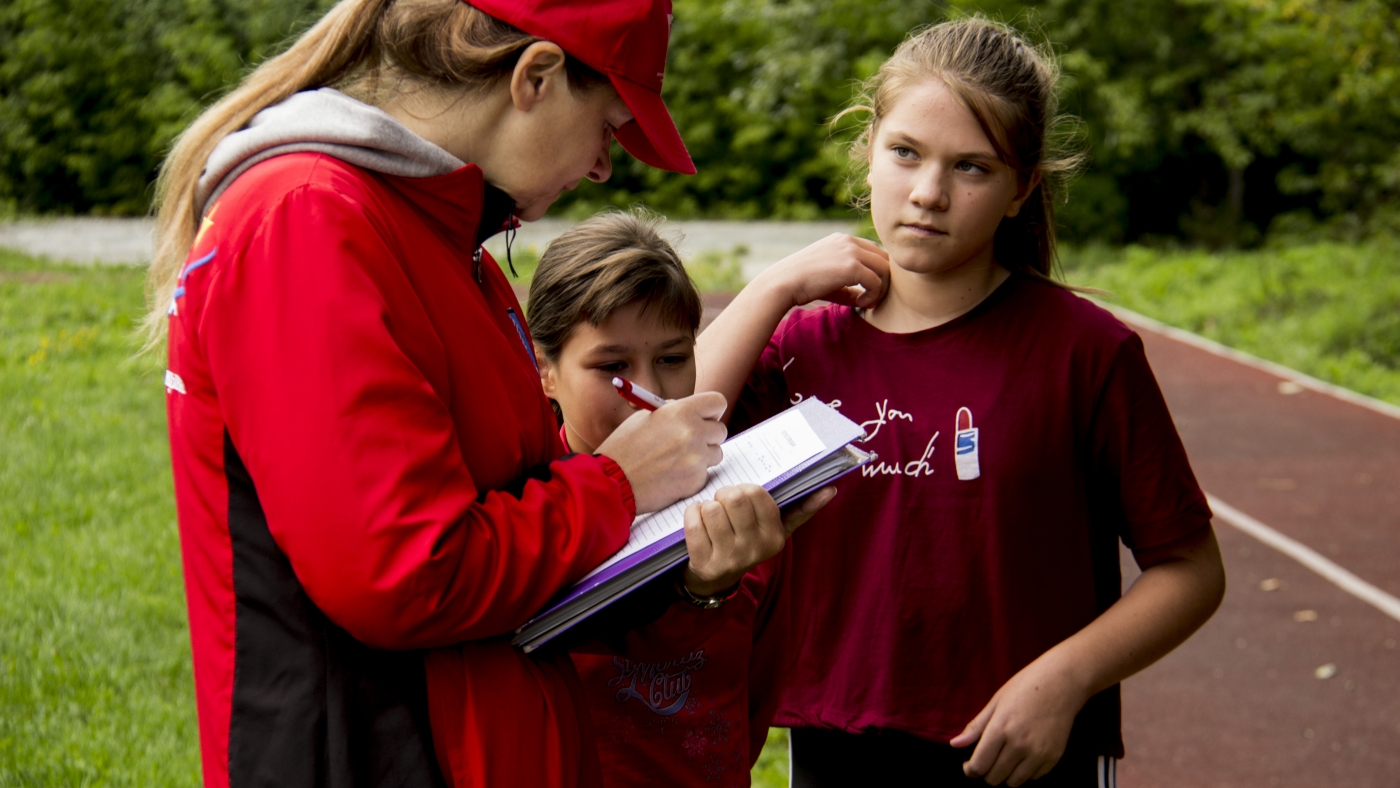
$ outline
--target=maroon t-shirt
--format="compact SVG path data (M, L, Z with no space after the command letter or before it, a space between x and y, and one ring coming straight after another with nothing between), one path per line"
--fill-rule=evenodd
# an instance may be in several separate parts
M806 397L818 397L867 429L862 448L879 453L877 462L840 481L838 497L793 537L793 664L774 724L861 732L888 728L943 742L960 732L1007 679L1044 652L1084 627L1121 596L1117 540L1136 550L1162 545L1206 527L1211 516L1137 336L1109 313L1069 291L1014 275L974 310L944 325L908 335L881 332L848 307L830 306L790 313L772 338L736 408L736 426L756 421ZM1122 755L1116 686L1092 699L1076 722L1071 748Z

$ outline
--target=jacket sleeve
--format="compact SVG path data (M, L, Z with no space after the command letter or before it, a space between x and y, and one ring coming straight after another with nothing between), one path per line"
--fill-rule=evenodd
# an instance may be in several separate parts
M407 313L391 277L403 275L370 216L356 203L323 187L302 186L273 206L238 257L212 273L197 330L232 443L250 473L270 531L311 600L336 624L371 647L390 649L426 648L499 635L520 625L558 591L623 545L633 514L630 488L620 469L607 458L576 456L554 462L509 492L478 489L464 461L450 410L401 344L437 341L404 334L402 325L424 317ZM513 418L507 403L502 403L501 418ZM482 364L484 380L497 373Z

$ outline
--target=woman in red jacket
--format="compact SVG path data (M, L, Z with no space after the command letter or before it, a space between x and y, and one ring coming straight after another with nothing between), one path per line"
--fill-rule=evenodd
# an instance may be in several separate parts
M169 337L168 415L192 638L205 785L285 785L578 785L597 781L596 754L569 660L521 657L502 639L557 592L623 545L634 513L662 507L698 490L724 436L721 395L697 395L629 420L592 455L564 456L513 291L479 244L515 220L534 220L579 179L607 179L611 137L648 164L686 173L695 170L659 96L671 14L665 0L344 0L285 53L265 63L187 129L161 171L158 256L151 270L153 343ZM759 492L735 521L734 566L717 560L692 594L715 594L743 573L741 541L783 528L772 500Z

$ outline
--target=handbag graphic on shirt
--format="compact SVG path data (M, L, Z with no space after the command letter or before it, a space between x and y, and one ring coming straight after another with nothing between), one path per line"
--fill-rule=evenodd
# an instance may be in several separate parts
M957 413L955 423L955 464L958 480L973 480L980 477L980 465L978 455L978 429L974 427L971 411L966 407L961 407Z

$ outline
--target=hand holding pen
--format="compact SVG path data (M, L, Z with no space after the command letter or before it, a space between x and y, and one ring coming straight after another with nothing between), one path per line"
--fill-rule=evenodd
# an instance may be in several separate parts
M685 512L685 535L689 559L681 578L692 599L716 597L727 590L733 589L750 569L780 552L788 536L834 498L837 489L828 486L804 498L784 512L780 512L769 492L760 486L750 484L720 488L711 502L691 504ZM621 377L613 377L611 382L621 396L635 407L650 413L668 404L666 400Z
M654 511L698 491L706 482L708 468L723 460L720 445L728 435L722 420L726 405L723 396L715 392L704 392L669 402L618 376L612 380L619 394L639 409L617 427L595 451L615 461L622 469L632 488L638 512Z

